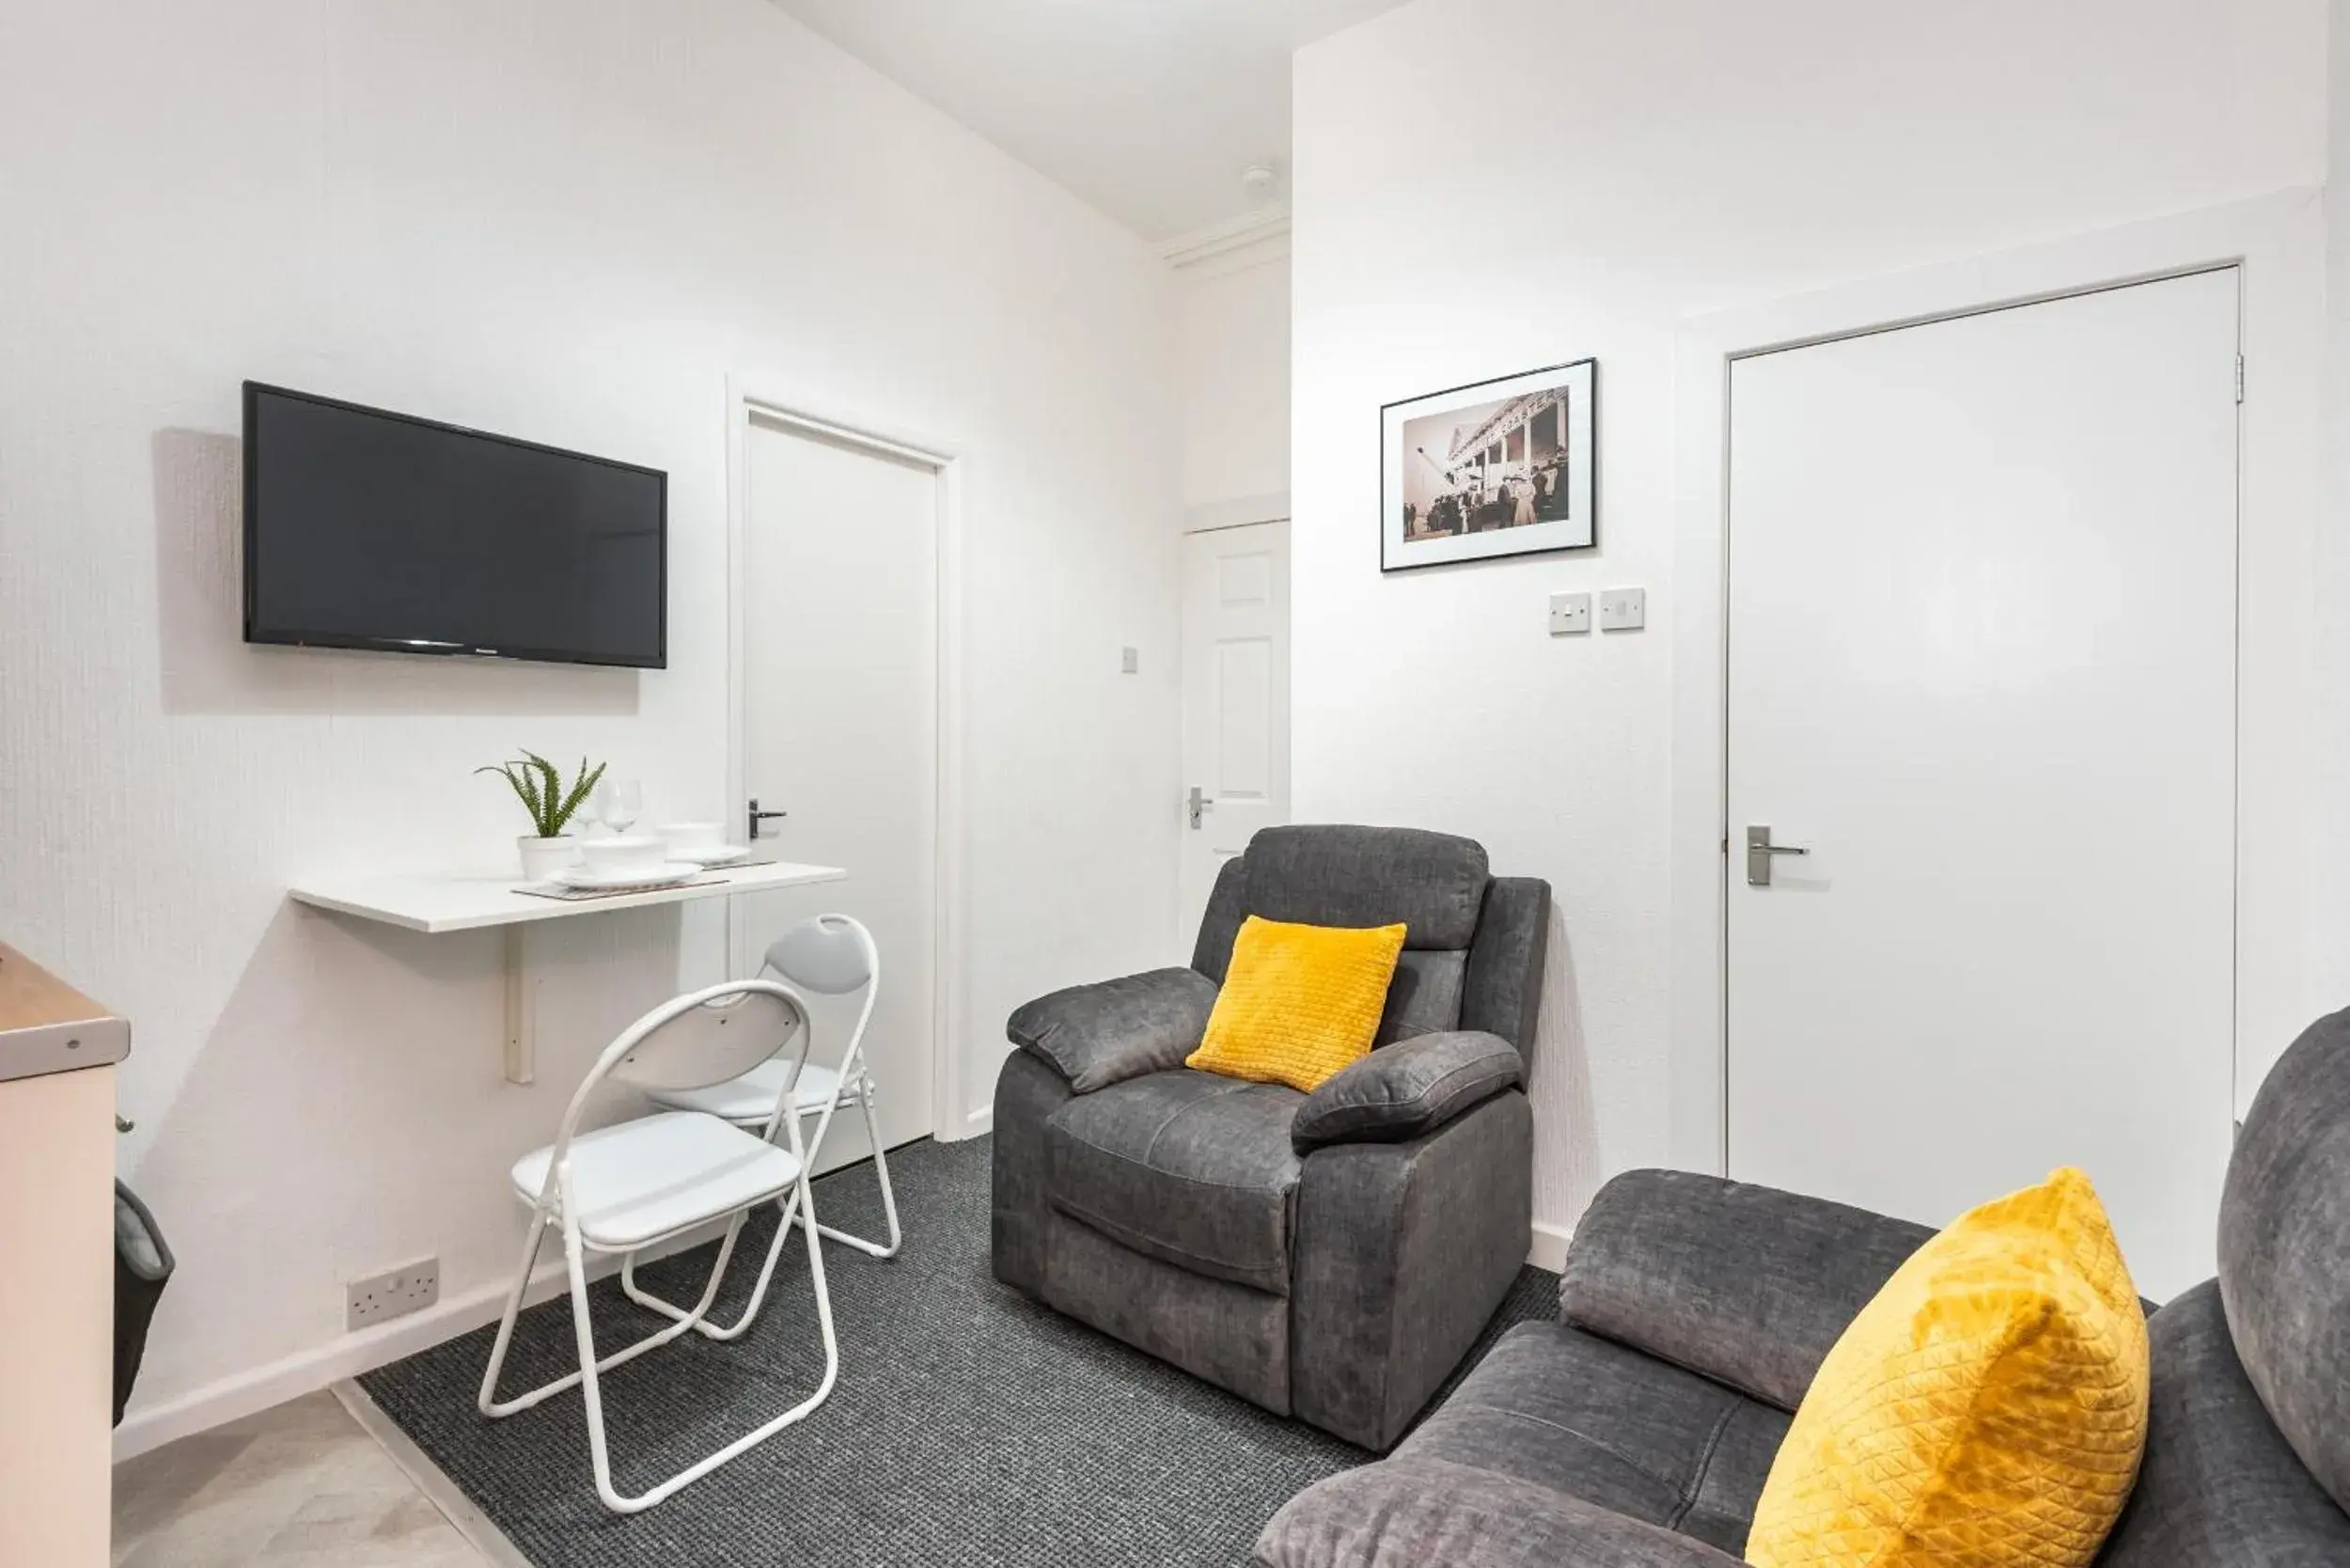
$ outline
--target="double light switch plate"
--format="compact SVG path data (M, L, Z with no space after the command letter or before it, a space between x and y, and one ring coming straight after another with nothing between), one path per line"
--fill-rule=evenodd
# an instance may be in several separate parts
M1604 631L1641 629L1645 623L1645 589L1638 588L1604 589L1598 596L1598 625ZM1555 636L1586 634L1592 630L1593 595L1589 592L1553 593L1549 599L1548 633Z

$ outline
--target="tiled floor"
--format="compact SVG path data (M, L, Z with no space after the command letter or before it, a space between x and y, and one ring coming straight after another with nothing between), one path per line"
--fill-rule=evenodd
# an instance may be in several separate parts
M480 1552L331 1391L322 1391L174 1443L119 1466L115 1474L113 1568L496 1568L523 1560L500 1542ZM450 1507L464 1510L449 1492Z

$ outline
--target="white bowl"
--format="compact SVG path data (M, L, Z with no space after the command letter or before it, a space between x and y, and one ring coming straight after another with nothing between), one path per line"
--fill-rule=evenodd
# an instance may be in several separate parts
M723 824L715 822L692 822L664 824L656 832L669 851L682 856L697 856L724 852L726 845Z
M649 872L658 870L667 860L666 848L660 839L647 835L617 835L605 837L582 839L579 842L582 862L589 871L605 874Z

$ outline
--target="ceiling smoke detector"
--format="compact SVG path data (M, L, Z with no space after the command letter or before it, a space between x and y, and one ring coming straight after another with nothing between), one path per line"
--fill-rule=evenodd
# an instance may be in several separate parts
M1241 175L1242 183L1252 195L1262 197L1271 192L1277 180L1277 172L1272 162L1258 162L1245 167Z

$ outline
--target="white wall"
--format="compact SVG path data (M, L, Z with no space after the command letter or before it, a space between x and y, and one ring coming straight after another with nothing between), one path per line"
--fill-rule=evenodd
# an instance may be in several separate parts
M1686 0L1422 0L1301 51L1294 78L1294 792L1299 818L1420 823L1482 839L1498 870L1549 877L1562 916L1536 1068L1538 1219L1569 1225L1606 1173L1669 1159L1668 921L1675 330L1684 316L2321 180L2326 173L2326 6L2319 0L2089 0L2058 8L2012 0L1935 8L1821 0L1743 8ZM1379 575L1376 409L1384 400L1588 354L1601 360L1599 549L1590 553ZM1548 592L1646 584L1647 632L1552 642L1543 625Z
M1290 252L1286 236L1276 236L1178 269L1179 365L1183 428L1182 493L1190 526L1211 526L1283 515L1289 489L1291 398Z
M503 1171L547 1136L592 1050L679 979L678 912L604 917L535 933L546 996L536 1088L501 1082L498 938L408 936L289 905L284 888L310 873L496 862L523 824L502 786L467 771L527 745L566 760L590 752L643 781L653 821L725 810L725 377L763 371L841 410L948 439L968 454L968 1011L956 1024L976 1106L986 1104L1010 1008L1044 988L1159 962L1172 917L1175 822L1173 290L1163 262L1131 236L756 0L95 0L0 13L0 932L135 1021L122 1108L139 1122L123 1162L180 1252L140 1389L143 1408L329 1369L343 1355L341 1278L437 1252L450 1311L481 1314L521 1231ZM665 467L671 476L670 667L645 674L246 648L238 641L238 382L249 376ZM1144 647L1143 677L1118 674L1119 646Z

